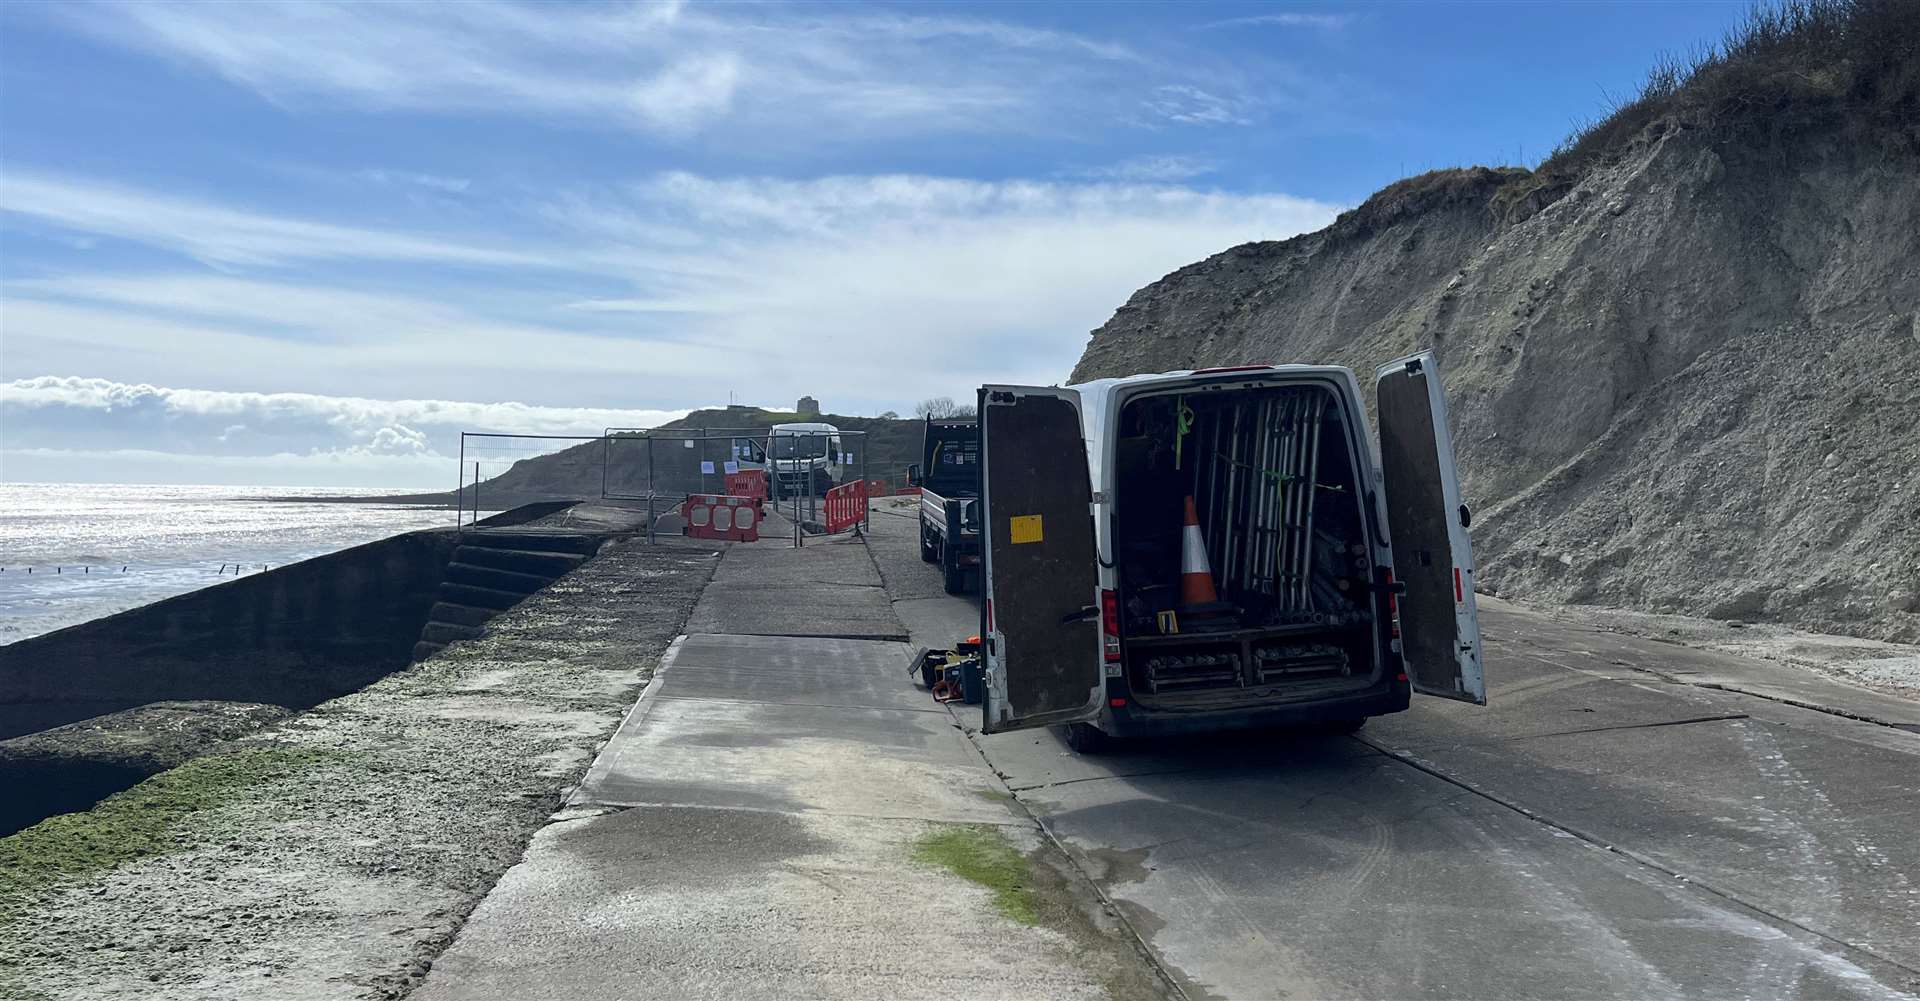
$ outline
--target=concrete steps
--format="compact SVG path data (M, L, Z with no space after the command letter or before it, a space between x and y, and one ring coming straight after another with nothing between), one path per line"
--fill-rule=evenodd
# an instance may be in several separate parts
M457 563L528 574L542 574L552 577L562 575L585 561L586 557L577 553L488 547L464 544L454 550L452 559Z
M526 597L524 592L506 591L454 582L444 582L439 589L440 602L458 604L470 607L490 609L496 613L510 609Z
M453 583L524 595L533 593L543 588L560 574L531 574L480 566L455 561L447 566L445 580Z
M598 536L511 530L481 531L463 535L446 568L435 602L413 650L413 661L425 660L454 642L484 636L486 622L590 559L603 540Z
M429 614L429 621L480 627L497 613L497 609L467 606L444 601L439 601L431 608Z

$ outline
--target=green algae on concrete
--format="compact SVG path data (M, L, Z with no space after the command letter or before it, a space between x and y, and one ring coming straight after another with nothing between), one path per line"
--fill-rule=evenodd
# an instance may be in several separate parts
M1029 861L995 828L969 825L955 825L940 828L915 839L912 856L922 863L941 866L970 881L987 888L993 893L995 907L1005 916L1024 925L1036 925L1039 920L1035 905L1034 892L1029 879Z
M269 782L289 778L344 756L340 751L260 747L239 749L200 757L99 802L91 811L55 816L0 840L0 927L4 927L41 892L125 864L192 846L194 816L219 807L239 792Z

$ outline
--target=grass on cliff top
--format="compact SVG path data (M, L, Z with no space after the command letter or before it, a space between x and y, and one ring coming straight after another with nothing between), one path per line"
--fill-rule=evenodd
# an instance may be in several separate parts
M0 928L45 891L125 864L191 847L208 832L195 824L196 816L231 802L237 794L266 783L295 776L343 756L343 751L246 748L197 758L99 802L91 811L55 816L0 840Z
M1911 152L1920 147L1920 132L1912 124L1920 118L1920 11L1911 0L1784 0L1757 6L1716 45L1705 46L1686 57L1667 55L1656 62L1635 98L1615 104L1606 116L1580 127L1549 155L1537 172L1569 179L1623 152L1646 127L1669 117L1715 131L1720 137L1768 142L1815 123L1840 121Z
M1039 920L1034 891L1028 880L1029 861L1015 849L998 830L988 827L952 826L933 831L915 840L913 848L913 859L926 864L939 866L992 891L995 908L1005 916L1024 925L1036 925Z

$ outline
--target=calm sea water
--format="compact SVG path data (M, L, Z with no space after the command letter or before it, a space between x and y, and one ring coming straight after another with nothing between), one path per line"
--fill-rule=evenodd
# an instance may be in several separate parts
M269 497L353 495L356 490L231 487L0 483L0 643L11 642L235 578L232 563L252 573L416 529L450 526L454 515L446 510L388 505L267 501ZM398 492L368 489L362 496Z

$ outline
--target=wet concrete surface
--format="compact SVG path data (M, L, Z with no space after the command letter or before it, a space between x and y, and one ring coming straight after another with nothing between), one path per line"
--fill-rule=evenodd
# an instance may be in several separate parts
M1297 730L1131 743L1103 757L1076 756L1049 730L980 736L978 707L953 706L955 716L1019 798L1119 908L1188 997L1527 997L1896 998L1920 991L1920 838L1920 737L1848 716L1902 720L1910 705L1773 663L1754 662L1591 629L1491 600L1483 605L1491 706L1481 708L1417 697L1412 711L1374 720L1357 738ZM919 562L912 521L876 518L870 545L915 645L941 646L977 629L977 600L941 596L937 572ZM1784 693L1830 711L1789 706Z

